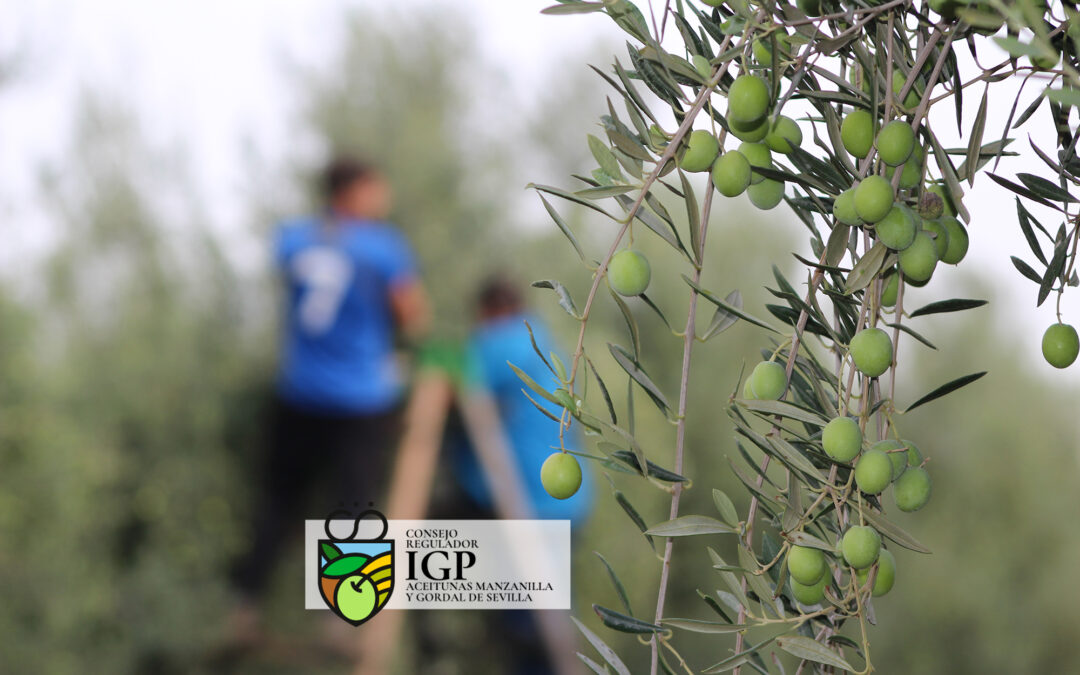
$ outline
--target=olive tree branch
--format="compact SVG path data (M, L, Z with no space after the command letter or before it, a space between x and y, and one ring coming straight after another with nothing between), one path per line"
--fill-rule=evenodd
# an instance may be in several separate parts
M683 337L683 349L678 406L675 455L673 471L681 476L685 446L686 424L686 413L692 349L696 335L696 317L698 294L696 290L700 282L702 266L704 261L705 245L714 192L710 183L706 193L699 227L698 246L695 252L697 261L693 273L694 288L691 289L685 330ZM663 611L669 579L674 540L669 537L666 541L663 555L654 622L659 623L663 616ZM672 495L669 516L669 520L677 519L683 486L682 482L676 482L672 487ZM653 632L651 643L651 675L656 675L658 667L659 649L659 635Z
M683 120L651 172L645 180L639 193L628 212L610 248L597 268L580 318L581 326L572 359L570 374L567 384L568 392L573 396L576 377L584 351L584 342L588 321L599 287L611 258L615 255L622 240L638 212L652 186L659 178L667 162L673 159L681 140L691 128L697 114L701 111L732 62L728 61L717 69L713 75L702 87ZM719 51L724 52L732 42L729 34L720 46Z
M792 339L785 368L786 378L785 392L781 399L786 395L800 344L802 334L809 317L808 308L804 307L800 312ZM754 524L758 507L759 500L755 492L751 497L745 529L745 548L752 550ZM807 295L807 306L817 287L824 275L824 270L818 266L813 275ZM770 457L767 453L763 458L757 478L757 488L763 487L764 475L770 464ZM735 651L739 654L742 650L746 632L742 631L737 634ZM744 623L746 616L746 606L740 606L738 617L738 623ZM825 251L818 260L820 265L825 264ZM775 424L770 433L779 433L779 424ZM741 667L736 667L733 671L733 675L738 675ZM747 582L743 576L742 583L745 592Z

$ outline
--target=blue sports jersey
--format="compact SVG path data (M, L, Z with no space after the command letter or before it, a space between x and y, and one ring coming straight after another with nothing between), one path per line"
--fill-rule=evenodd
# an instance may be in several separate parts
M559 447L558 424L536 409L522 391L523 383L507 364L511 362L543 386L550 388L558 386L554 377L533 349L525 322L531 326L538 345L546 354L554 346L543 324L535 317L518 314L485 323L475 331L469 342L467 373L470 385L484 388L493 395L532 508L536 517L546 519L569 519L580 522L587 516L592 501L592 487L586 460L579 460L583 470L583 480L579 491L569 499L559 500L548 495L541 484L540 471L544 460ZM472 499L482 506L490 506L492 502L483 474L472 452L458 454L456 464L457 472L465 489ZM577 434L568 433L565 440L568 450L577 450ZM532 397L557 416L560 409L536 396Z
M297 406L319 412L350 414L383 413L398 403L403 387L403 377L394 355L394 322L389 297L390 288L416 280L417 273L413 254L404 236L392 226L381 222L349 221L327 225L315 217L282 224L277 234L276 259L286 283L287 302L278 390L285 400Z

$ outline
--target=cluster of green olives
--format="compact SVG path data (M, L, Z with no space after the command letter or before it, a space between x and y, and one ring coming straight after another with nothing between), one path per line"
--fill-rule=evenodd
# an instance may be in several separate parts
M969 239L966 229L956 217L957 212L948 192L940 184L926 187L921 198L916 194L923 184L926 151L917 144L916 134L910 124L902 119L890 121L875 132L876 121L869 111L859 109L846 116L841 124L841 142L848 153L859 160L871 157L874 151L883 169L881 174L872 174L837 196L833 203L833 215L837 222L847 225L864 227L882 244L897 253L897 266L905 282L918 286L926 285L939 263L958 264L967 254ZM891 286L883 290L882 306L895 305L899 278L891 278ZM896 268L886 271L886 278L894 276Z
M859 588L866 590L873 572L874 577L869 589L873 597L885 596L893 587L896 579L896 562L892 553L883 548L880 536L873 528L866 526L851 526L841 539L837 557L853 570L855 579ZM787 553L786 560L792 596L802 605L812 606L824 601L826 589L832 586L839 574L834 575L825 550L793 544Z
M734 197L746 192L751 202L760 209L767 210L776 207L784 198L784 182L765 177L754 168L771 169L773 152L787 154L802 143L802 131L796 121L783 115L769 117L771 97L768 85L762 78L752 74L744 74L734 79L727 93L728 108L726 118L729 132L742 142L737 149L722 150L718 137L706 130L695 130L688 135L685 146L677 160L679 167L688 172L710 172L713 185L723 196Z
M886 439L864 447L863 433L856 420L848 417L837 417L824 426L821 439L823 450L835 463L854 465L854 481L859 490L868 495L879 495L892 483L895 504L900 511L911 512L920 509L929 501L931 490L930 477L924 466L924 458L918 447L909 440ZM881 535L872 527L867 525L852 525L845 530L833 555L853 571L859 588L866 590L873 572L873 581L868 589L874 597L884 596L892 589L896 578L896 562L892 553L882 547ZM811 606L823 601L826 589L842 574L839 568L834 574L825 550L808 546L792 545L786 557L792 595L801 604Z
M905 512L912 512L920 509L929 501L932 485L929 474L925 468L923 454L913 442L907 440L889 439L878 441L864 448L863 434L856 420L849 417L837 417L826 424L822 433L822 447L826 455L837 463L854 465L854 481L859 490L865 494L876 496L882 494L889 485L893 484L893 498L898 509Z

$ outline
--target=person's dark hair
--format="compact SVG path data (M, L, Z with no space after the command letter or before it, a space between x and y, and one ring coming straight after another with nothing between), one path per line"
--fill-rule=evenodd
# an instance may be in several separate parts
M353 156L337 156L329 162L323 171L321 179L321 186L323 197L330 202L344 190L357 181L365 179L375 175L376 169L371 163Z
M477 297L477 307L483 314L492 315L497 315L515 312L521 309L523 305L523 298L518 284L503 273L497 273L490 276L481 284Z

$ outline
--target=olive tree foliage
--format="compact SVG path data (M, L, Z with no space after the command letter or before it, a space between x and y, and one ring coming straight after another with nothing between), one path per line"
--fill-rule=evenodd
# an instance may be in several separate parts
M917 348L937 348L920 330L919 317L981 307L986 301L954 297L916 308L904 303L905 288L929 284L936 268L961 262L968 247L966 192L984 172L993 188L1015 192L1016 220L1030 248L1011 258L1017 271L1036 285L1037 304L1055 296L1060 323L1062 293L1076 284L1077 200L1072 194L1080 174L1070 113L1080 102L1080 28L1071 23L1076 10L1070 2L824 1L669 0L640 9L627 0L562 0L545 14L604 14L628 35L627 56L596 72L610 89L600 134L587 138L597 168L568 188L532 185L592 280L586 298L573 298L562 282L541 280L580 328L568 363L552 356L549 367L562 386L553 392L526 378L527 393L562 405L561 429L577 425L595 439L596 460L609 470L638 476L671 495L669 518L649 524L620 491L615 498L660 557L655 613L633 613L614 565L607 567L623 606L593 608L607 628L638 635L648 647L650 672L694 672L679 652L679 636L688 631L716 636L718 660L702 672L871 672L874 657L867 630L897 571L893 551L930 552L917 538L892 522L894 512L919 510L929 499L931 463L907 437L903 415L980 379L985 371L924 383L926 395L899 401L895 384L908 372L899 356ZM716 383L717 400L734 422L736 455L729 468L750 496L746 510L714 488L714 512L682 513L688 394L696 348L741 320L761 330L763 360L739 382ZM805 227L810 254L796 253L805 275L793 283L774 267L773 304L745 309L738 290L706 288L701 284L710 225L729 198L745 191L761 210L786 203ZM721 589L702 594L701 614L691 618L665 614L674 541L683 537L705 543ZM658 238L681 257L689 311L677 317L649 298L647 262L622 266L636 238ZM647 372L637 316L654 312L671 330L683 354L676 391L659 387L670 374ZM673 464L668 467L634 435L635 406L654 405L669 419ZM1013 136L1050 119L1057 130L1054 146L1024 148L1041 172L1002 176L999 160L1021 146ZM613 303L626 319L625 341L597 354L585 349L590 320L600 303ZM571 204L592 210L614 222L614 236L600 253L584 248L563 213ZM580 624L595 653L580 658L594 672L631 672L623 658ZM597 365L610 358L622 369L635 396L617 408ZM846 416L858 424L850 457L824 441L826 424ZM933 125L952 124L953 115L930 112L953 110L963 146L948 148ZM737 541L737 558L725 560L708 542L719 537ZM989 107L1010 110L1004 131L987 128ZM962 126L964 105L978 107L971 127ZM1019 78L1021 95L997 85ZM1043 225L1033 211L1059 222Z
M0 585L8 590L0 620L0 660L10 672L71 672L91 662L106 672L190 672L220 632L219 619L229 608L224 569L245 544L240 503L250 481L236 466L235 454L254 452L269 352L263 340L253 339L246 306L251 292L206 227L182 159L145 141L139 124L126 107L99 93L82 97L72 111L71 140L62 159L41 166L40 218L12 221L12 232L43 226L56 242L42 259L23 261L31 274L0 284L0 407L4 421L0 426L0 535L6 546L0 561Z

